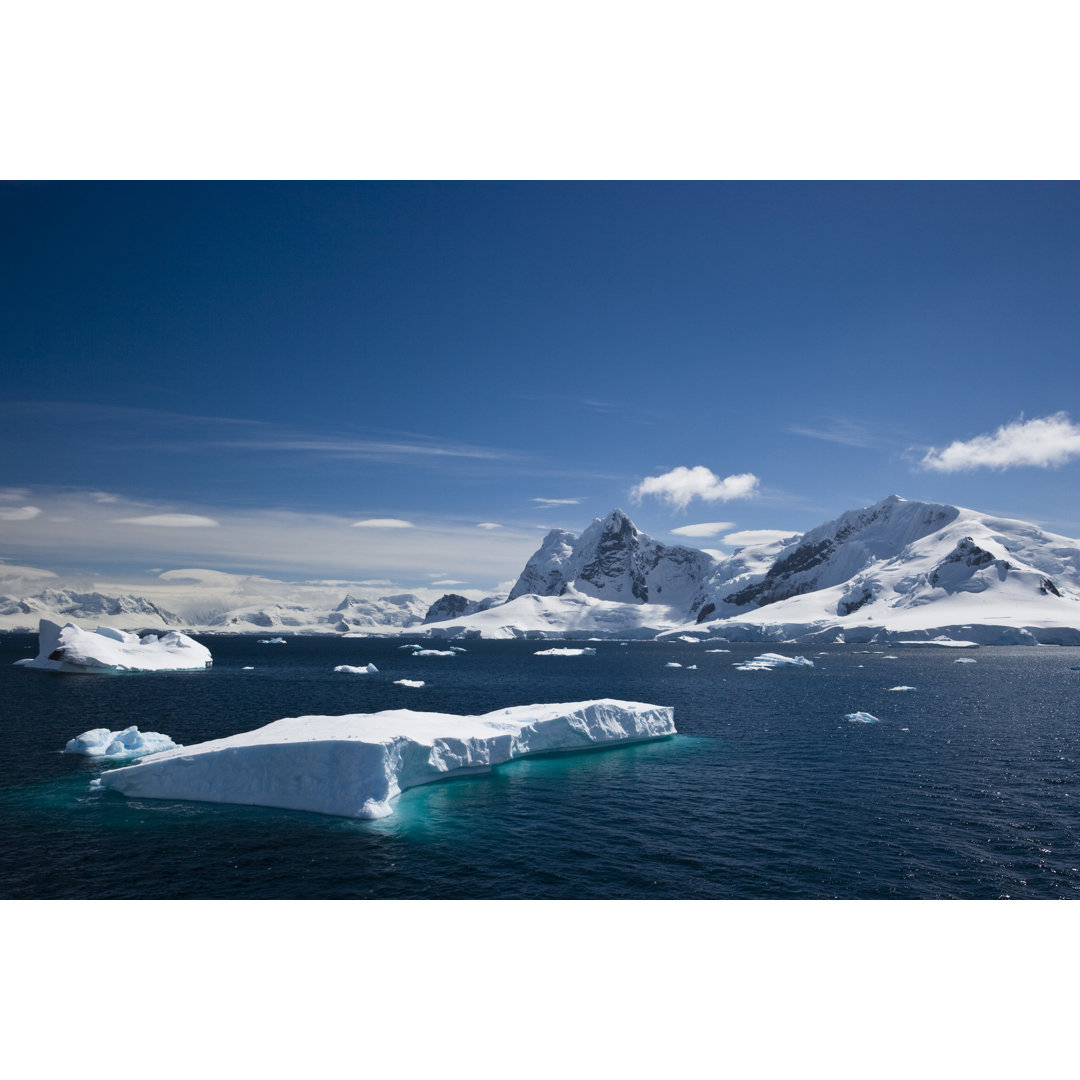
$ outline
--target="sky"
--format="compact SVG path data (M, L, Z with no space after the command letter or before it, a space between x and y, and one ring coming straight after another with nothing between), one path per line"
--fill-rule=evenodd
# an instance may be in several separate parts
M7 254L0 267L0 560L60 576L142 579L188 567L289 580L345 580L490 593L515 577L549 528L579 531L617 506L657 540L726 551L760 531L800 532L893 493L1033 521L1054 532L1080 536L1080 184L1065 182L10 182L0 186L0 230Z

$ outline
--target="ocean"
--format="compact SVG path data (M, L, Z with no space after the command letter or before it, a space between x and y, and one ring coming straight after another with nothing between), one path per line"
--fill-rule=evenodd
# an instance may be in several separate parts
M215 667L204 672L103 677L50 675L13 666L14 660L36 654L36 635L0 635L0 696L6 753L0 796L0 897L7 899L1048 899L1080 896L1079 649L1058 647L947 648L592 641L596 656L536 657L549 641L466 641L455 658L414 658L398 647L409 640L288 637L285 645L266 645L251 637L205 636ZM490 772L406 791L386 820L350 820L276 809L134 799L90 788L107 764L61 753L66 741L90 728L140 726L187 744L251 729L285 716L406 708L476 714L511 705L609 697L673 706L678 735L658 742L515 761ZM815 666L739 672L734 665L764 652L807 657ZM335 674L334 666L370 664L378 674ZM844 719L860 710L877 718L876 724ZM425 680L420 689L394 685L401 678Z

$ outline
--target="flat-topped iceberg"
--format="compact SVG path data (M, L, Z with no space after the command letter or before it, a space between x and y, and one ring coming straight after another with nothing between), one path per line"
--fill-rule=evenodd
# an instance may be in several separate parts
M281 719L256 730L157 754L140 763L105 773L99 784L132 797L191 800L296 809L354 818L379 818L391 814L391 802L402 790L457 775L488 771L494 766L529 754L574 751L666 737L676 733L672 708L635 702L603 699L573 703L515 706L476 717L406 710L335 716L305 716Z
M62 626L43 618L39 623L39 654L36 658L16 661L16 665L55 672L112 674L138 672L157 672L205 669L212 666L210 650L187 636L176 631L138 635L100 625L94 632L84 630L71 623Z
M596 656L596 649L592 647L585 647L581 648L553 648L537 651L533 655L540 656L559 656L563 657Z

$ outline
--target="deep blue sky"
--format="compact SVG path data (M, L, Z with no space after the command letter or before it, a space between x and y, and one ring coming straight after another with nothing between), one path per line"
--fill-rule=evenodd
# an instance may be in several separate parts
M580 529L618 504L658 539L683 525L723 521L738 529L801 530L894 492L1038 521L1056 531L1079 534L1078 457L1065 446L1059 464L932 471L920 465L928 450L1063 412L1080 421L1080 185L1066 183L616 183L44 183L1 186L3 395L0 399L0 508L41 510L0 521L0 557L37 566L148 565L143 548L126 548L127 535L152 533L165 565L415 579L424 551L371 554L363 545L376 530L351 530L348 549L313 555L308 531L270 554L251 549L261 514L333 527L371 518L410 521L409 540L440 534L446 570L483 589L535 546L541 526ZM758 477L754 497L675 506L632 487L680 466ZM179 512L214 519L219 528L104 527L78 508L107 506L97 492L130 517ZM243 513L249 531L228 536L229 513ZM378 529L380 542L407 530ZM579 500L547 508L534 500Z

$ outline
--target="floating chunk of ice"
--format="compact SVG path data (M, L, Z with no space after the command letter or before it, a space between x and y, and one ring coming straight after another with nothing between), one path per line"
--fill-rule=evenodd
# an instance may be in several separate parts
M411 688L421 688L425 685L425 681L404 679L394 680L394 685L398 685Z
M890 693L891 692L914 691L916 688L913 686L903 685L888 688Z
M398 647L401 650L420 650L424 647L418 644L406 644Z
M452 657L457 655L456 650L447 650L419 649L411 654L416 657Z
M83 674L122 674L138 672L157 672L207 669L213 664L210 650L189 637L176 631L140 636L108 627L98 627L96 632L85 631L72 623L61 626L43 618L39 623L39 655L35 658L16 661L17 665L46 671Z
M137 726L132 726L120 731L112 731L106 728L91 729L71 740L65 746L64 753L94 757L107 757L115 760L132 759L179 747L169 736L156 732L140 732Z
M665 668L682 668L683 664L676 662L669 662L665 664Z
M358 674L364 674L377 673L378 669L372 662L367 665L363 666L339 665L334 667L333 671L339 673Z
M953 663L962 664L973 664L977 663L977 660L973 658L964 657L958 658Z
M585 647L583 648L552 648L535 652L534 655L539 656L592 656L596 655L596 649L591 647Z
M465 772L487 771L500 763L533 753L580 750L667 737L676 733L672 708L641 703L602 699L572 703L517 706L475 717L399 710L370 714L284 718L257 730L157 754L133 766L115 769L102 775L99 785L133 797L179 799L298 809L349 817L378 818L391 814L391 801L407 788Z
M814 667L813 661L801 656L789 657L778 654L767 653L758 656L749 661L734 665L736 670L745 671L772 670L776 668L785 666Z
M867 712L863 711L859 711L844 715L846 720L850 722L867 723L876 723L880 722L878 718Z
M258 643L263 644L287 644L286 639L279 637L273 637L275 638L263 639L259 639Z

